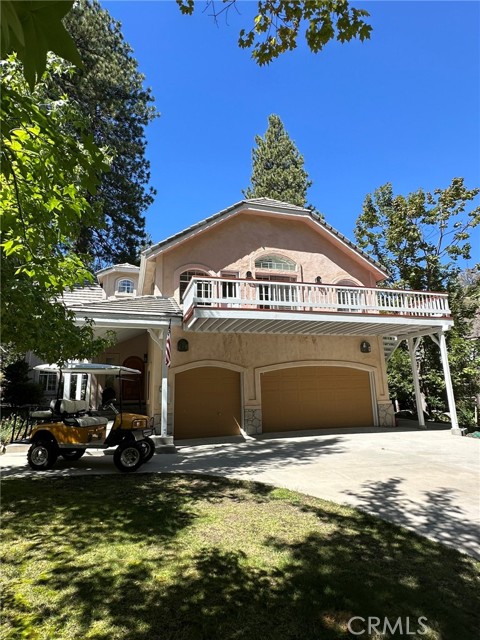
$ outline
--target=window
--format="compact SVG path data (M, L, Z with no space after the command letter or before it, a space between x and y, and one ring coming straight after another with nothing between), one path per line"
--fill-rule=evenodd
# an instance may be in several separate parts
M123 279L118 282L118 293L122 293L133 294L134 290L134 284L132 280L127 279Z
M284 271L296 271L296 264L291 260L287 258L281 256L275 255L270 255L257 259L255 262L255 269L262 269Z
M39 378L39 383L44 391L44 392L49 393L55 393L57 389L57 373L40 373Z
M180 276L180 285L179 289L180 297L180 302L183 302L184 295L187 288L189 284L191 279L195 277L208 277L208 274L202 271L196 270L192 270L183 272ZM206 282L202 282L197 284L197 297L207 297L211 295L211 284Z

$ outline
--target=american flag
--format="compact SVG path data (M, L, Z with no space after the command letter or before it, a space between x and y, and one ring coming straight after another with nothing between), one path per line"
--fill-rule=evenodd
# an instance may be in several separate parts
M169 327L165 345L165 365L170 368L171 360L171 325L170 323Z

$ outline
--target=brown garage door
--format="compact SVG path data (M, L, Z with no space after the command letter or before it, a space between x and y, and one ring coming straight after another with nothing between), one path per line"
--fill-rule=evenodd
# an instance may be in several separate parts
M240 373L223 368L216 367L203 367L192 369L175 375L175 410L174 433L175 439L210 437L228 435L239 435L241 419L240 384Z
M279 370L262 374L261 390L262 394L262 413L263 431L267 432L338 427L373 426L372 399L368 372L344 367L299 367Z

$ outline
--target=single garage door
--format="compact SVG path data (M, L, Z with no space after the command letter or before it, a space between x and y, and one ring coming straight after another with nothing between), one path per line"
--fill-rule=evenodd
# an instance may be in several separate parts
M228 369L217 367L199 367L175 375L175 395L174 438L179 439L209 437L240 434L241 415L240 380L240 373Z
M339 427L360 427L373 425L372 399L369 374L365 371L343 367L317 367L311 366L285 369L264 373L261 379L263 432L268 432Z

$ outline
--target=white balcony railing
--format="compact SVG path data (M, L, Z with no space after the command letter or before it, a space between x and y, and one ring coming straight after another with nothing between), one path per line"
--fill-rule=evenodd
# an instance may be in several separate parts
M183 305L185 317L195 307L206 307L222 309L254 309L287 310L323 313L327 312L389 314L417 317L448 317L450 312L447 294L390 289L355 287L332 285L218 278L193 278L189 284L184 296Z

